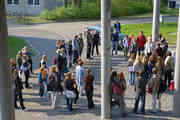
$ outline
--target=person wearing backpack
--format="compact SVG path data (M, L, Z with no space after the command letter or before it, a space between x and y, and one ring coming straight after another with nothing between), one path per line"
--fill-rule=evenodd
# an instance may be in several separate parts
M51 104L53 108L56 108L57 99L56 101L58 93L61 92L62 94L63 90L63 87L62 87L60 82L58 80L58 76L56 68L56 66L52 66L51 68L50 66L50 72L47 79L47 89L48 93L50 93Z
M144 114L145 114L145 103L146 89L147 80L145 78L145 71L143 70L142 69L139 73L139 74L136 79L136 97L134 111L132 112L137 113L139 104L140 99L141 101L141 113Z
M160 76L161 75L157 74L157 70L158 69L154 68L152 70L152 77L148 83L148 88L151 88L152 90L152 94L151 92L152 96L152 113L156 113L157 111L156 106L156 102L158 97L158 93L160 85Z

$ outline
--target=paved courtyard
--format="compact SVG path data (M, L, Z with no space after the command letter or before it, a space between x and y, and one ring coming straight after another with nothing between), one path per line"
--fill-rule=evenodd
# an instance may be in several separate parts
M86 97L81 97L77 105L73 105L75 110L72 112L68 112L65 107L66 107L65 102L63 96L59 97L60 103L56 109L52 109L49 104L46 100L42 99L38 96L38 92L37 79L35 75L30 79L33 89L25 89L23 92L26 109L26 111L16 110L16 119L19 120L78 120L100 120L101 116L100 115L101 86L100 65L100 56L96 56L92 61L85 65L85 68L91 68L94 76L95 76L95 87L94 100L96 105L95 109L91 110L87 110L87 102ZM99 21L95 21L91 22L85 21L87 22L69 22L61 23L43 24L26 26L16 25L14 26L10 24L9 27L9 35L13 35L21 37L28 41L29 45L34 49L37 54L33 59L34 63L35 70L38 66L42 54L46 54L48 56L48 60L49 66L52 62L53 58L55 55L55 40L64 38L65 40L72 39L72 36L83 31L85 27L99 23ZM151 96L147 93L146 100L146 107L147 115L135 114L131 112L134 105L135 98L135 94L133 86L128 86L125 99L127 109L128 116L125 118L119 118L119 108L113 108L112 111L113 120L117 120L121 119L128 120L146 120L144 119L151 120L180 120L180 118L175 116L171 113L173 104L173 98L172 93L168 92L162 96L162 112L156 115L152 115L149 111L151 108ZM123 71L125 75L126 80L128 80L128 76L126 62L127 64L127 58L123 57L121 52L119 56L115 56L111 58L113 68L117 70L118 72ZM83 54L83 59L85 56ZM123 22L126 23L126 21Z

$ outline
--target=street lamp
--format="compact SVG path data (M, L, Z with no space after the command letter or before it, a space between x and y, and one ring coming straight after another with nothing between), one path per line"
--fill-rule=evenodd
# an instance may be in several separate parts
M176 61L175 70L175 74L174 78L175 82L174 97L174 99L173 112L176 114L180 114L180 54L178 54L180 50L180 7L179 9L179 13L178 28L177 37L176 50L176 54L177 52L176 57Z

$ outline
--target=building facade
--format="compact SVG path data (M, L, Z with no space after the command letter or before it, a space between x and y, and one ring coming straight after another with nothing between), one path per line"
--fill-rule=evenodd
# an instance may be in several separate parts
M168 0L168 7L171 8L179 8L180 6L180 0Z
M63 1L61 0L5 0L6 2L6 6L7 14L12 15L19 14L23 14L31 16L39 15L41 13L45 10L50 10L55 9L55 8L63 5Z

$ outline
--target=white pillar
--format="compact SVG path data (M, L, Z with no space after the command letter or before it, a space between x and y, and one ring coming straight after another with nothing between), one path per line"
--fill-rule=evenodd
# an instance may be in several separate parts
M14 105L12 101L13 100L12 93L11 83L9 78L10 74L9 73L9 69L8 46L9 45L8 40L8 36L7 27L5 11L5 0L0 0L0 120L15 120Z
M152 36L153 46L153 50L155 47L155 42L158 38L159 28L159 24L160 10L160 0L154 0L153 15L152 30Z
M178 29L177 37L176 50L176 57L175 74L174 78L175 82L174 99L173 110L175 114L180 114L180 53L179 55L180 49L180 8L179 10L179 14Z
M110 52L111 44L110 46L111 32L111 0L101 0L101 34L101 49L102 53L101 62L101 95L101 116L103 120L111 119L110 118L110 99L109 92L110 74Z

